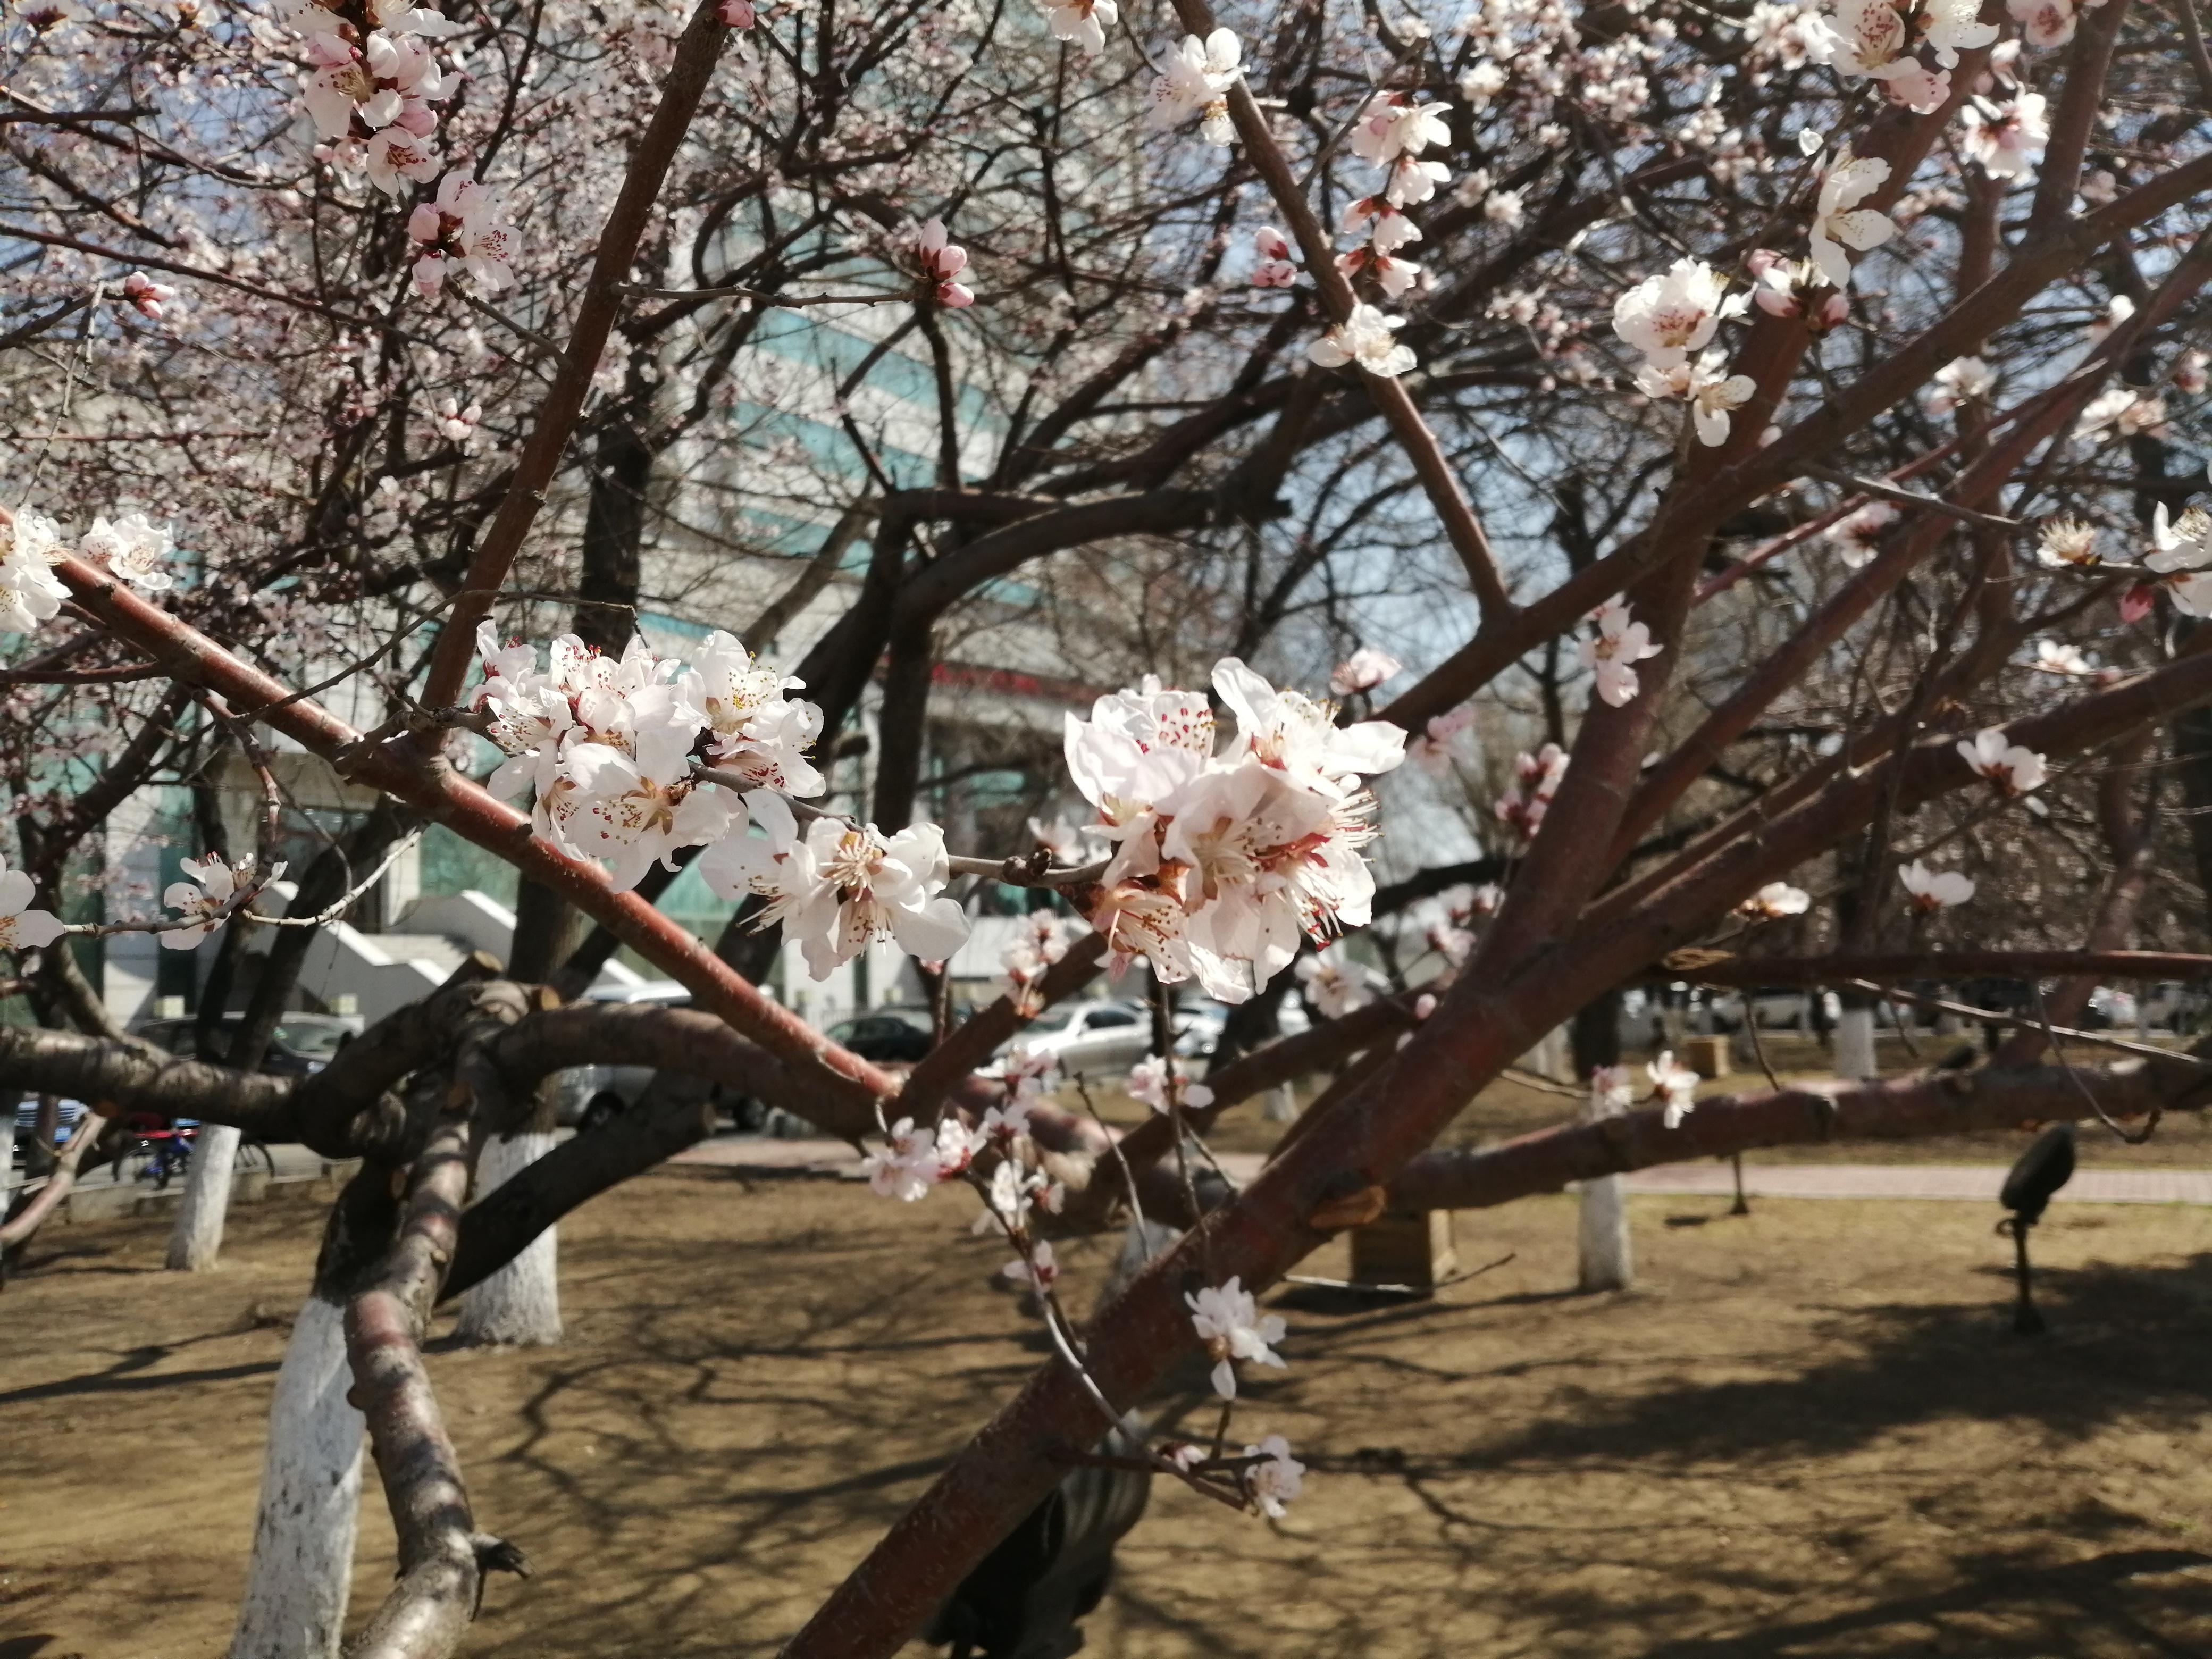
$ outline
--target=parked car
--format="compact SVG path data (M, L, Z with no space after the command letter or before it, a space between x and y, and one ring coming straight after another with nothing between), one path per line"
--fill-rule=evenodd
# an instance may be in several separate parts
M319 1072L342 1048L365 1028L360 1017L295 1012L282 1016L258 1070L265 1074L297 1078ZM199 1058L199 1029L196 1018L153 1020L141 1028L138 1034L181 1058ZM226 1044L243 1023L242 1013L226 1013L217 1024L217 1044ZM221 1064L224 1058L224 1049L215 1046L205 1057Z
M2111 1029L2132 1030L2138 1022L2138 1004L2136 997L2129 991L2100 986L2092 993L2082 1021L2087 1029Z
M1205 996L1179 998L1175 1009L1174 1024L1177 1035L1175 1049L1178 1058L1211 1061L1232 1010L1231 1006ZM1294 1035L1310 1030L1311 1020L1302 1000L1286 996L1278 1003L1277 1022L1279 1035Z
M655 1070L650 1066L601 1064L566 1069L554 1075L556 1121L560 1125L589 1130L637 1103ZM690 989L673 981L653 981L635 986L595 990L589 1000L599 1003L645 1004L673 1008L688 1008L692 1005Z
M38 1131L40 1107L36 1096L23 1098L15 1109L15 1133L12 1142L12 1164L18 1171L27 1168L30 1150ZM82 1102L65 1097L58 1103L55 1150L65 1146L88 1110Z
M934 1020L928 1008L890 1005L831 1025L825 1035L854 1053L876 1064L914 1064L929 1054L934 1042Z
M1009 1048L1024 1046L1032 1054L1048 1054L1057 1061L1063 1073L1072 1079L1118 1080L1150 1053L1152 1031L1150 1012L1138 1005L1119 1001L1086 1000L1060 1004L1045 1011L981 1070L983 1075L996 1075Z
M1810 1030L1814 1006L1811 991L1805 988L1779 987L1714 993L1711 1004L1716 1031L1730 1035L1742 1029L1747 1014L1760 1030ZM1820 992L1828 1021L1832 1024L1840 1013L1840 1000L1833 991Z
M2204 993L2194 985L2179 981L2166 981L2154 986L2144 1000L2144 1012L2150 1027L2168 1030L2178 1035L2192 1035L2202 1022L2206 1005Z

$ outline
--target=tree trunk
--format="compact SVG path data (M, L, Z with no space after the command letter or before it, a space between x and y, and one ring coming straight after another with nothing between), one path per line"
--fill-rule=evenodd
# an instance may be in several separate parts
M165 1265L167 1269L191 1272L210 1271L217 1265L231 1188L235 1155L241 1139L241 1131L234 1126L202 1123L194 1145L184 1195L168 1244Z
M462 1296L455 1335L471 1346L538 1346L557 1344L562 1336L557 1285L557 1227L548 1226L508 1264ZM554 1136L550 1128L530 1127L489 1140L479 1158L477 1194L479 1200L553 1149Z
M348 1598L359 1510L365 1419L346 1398L352 1380L344 1345L343 1307L311 1294L295 1322L277 1377L270 1409L270 1431L246 1591L228 1659L337 1659Z
M1626 1202L1625 1176L1609 1175L1581 1182L1579 1203L1578 1245L1578 1284L1583 1292L1627 1290L1633 1286L1633 1253Z
M1578 1283L1584 1292L1630 1289L1633 1284L1632 1246L1626 1202L1625 1177L1614 1174L1581 1183L1578 1224ZM1587 1004L1571 1024L1574 1068L1578 1079L1586 1081L1599 1067L1620 1064L1621 1050L1619 1029L1621 993L1617 989ZM1619 1116L1620 1109L1594 1107L1592 1112Z
M1875 1010L1870 1004L1855 999L1843 1006L1837 1022L1834 1054L1836 1076L1847 1080L1873 1080L1880 1075L1876 1060Z

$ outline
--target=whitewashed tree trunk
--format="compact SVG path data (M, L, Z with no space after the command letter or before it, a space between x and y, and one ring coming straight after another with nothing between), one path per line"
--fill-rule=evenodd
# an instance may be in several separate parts
M1298 1110L1294 1086L1290 1084L1284 1084L1268 1091L1262 1100L1262 1119L1267 1122L1287 1123L1295 1120Z
M1584 1292L1629 1289L1633 1284L1633 1255L1626 1201L1625 1176L1613 1174L1581 1182L1578 1240L1579 1286Z
M1626 1200L1625 1176L1614 1174L1580 1182L1578 1230L1578 1283L1584 1292L1630 1289L1633 1283L1633 1257ZM1592 1117L1620 1115L1620 1108L1594 1099Z
M1879 1076L1875 1055L1875 1011L1870 1007L1844 1007L1837 1021L1834 1054L1837 1076L1846 1080L1870 1080Z
M166 1267L171 1270L198 1272L212 1270L217 1264L230 1196L235 1156L242 1132L234 1126L203 1123L198 1132L183 1197L167 1247Z
M548 1227L508 1264L462 1296L455 1334L471 1346L557 1344L562 1335L557 1283L557 1228ZM552 1149L555 1136L550 1132L526 1130L507 1137L494 1137L483 1147L478 1162L477 1192L479 1200Z
M347 1605L359 1511L365 1419L345 1399L352 1381L345 1351L342 1308L311 1295L295 1323L276 1379L247 1584L228 1659L337 1659Z

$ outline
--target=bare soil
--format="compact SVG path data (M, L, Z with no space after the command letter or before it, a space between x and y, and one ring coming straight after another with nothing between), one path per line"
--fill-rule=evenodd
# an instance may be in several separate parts
M1213 1656L2013 1656L2051 1659L2212 1652L2211 1266L2205 1217L2189 1208L2060 1206L2036 1238L2051 1334L2026 1341L2008 1332L2008 1247L1978 1204L1768 1201L1741 1220L1688 1200L1636 1201L1643 1286L1628 1295L1572 1295L1574 1200L1552 1197L1458 1218L1463 1262L1506 1261L1418 1305L1382 1305L1293 1285L1277 1295L1291 1365L1252 1384L1239 1431L1285 1432L1313 1468L1306 1497L1275 1526L1167 1488L1121 1550L1118 1583L1089 1625L1090 1653L1127 1659ZM950 1190L909 1207L841 1181L745 1182L723 1171L668 1170L599 1200L562 1229L568 1341L545 1351L439 1352L432 1361L484 1524L520 1542L538 1574L493 1583L469 1652L519 1656L769 1654L1043 1354L1012 1297L990 1285L1003 1249L966 1231L971 1200ZM319 1206L297 1194L239 1210L222 1271L193 1278L160 1271L163 1224L150 1218L57 1228L0 1306L0 1659L194 1659L222 1653L248 1544L267 1397L319 1227ZM389 1583L392 1534L372 1496L356 1576L356 1614ZM1079 1309L1110 1251L1104 1240L1066 1247ZM1341 1274L1340 1243L1308 1270Z

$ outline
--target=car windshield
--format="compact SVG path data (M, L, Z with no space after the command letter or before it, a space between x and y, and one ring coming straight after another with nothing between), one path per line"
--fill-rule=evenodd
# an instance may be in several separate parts
M1064 1006L1057 1008L1048 1009L1031 1022L1026 1029L1032 1033L1047 1033L1060 1031L1066 1028L1076 1012L1074 1008Z
M326 1059L337 1052L351 1033L342 1024L299 1021L280 1021L275 1033L277 1042L288 1050L307 1058Z

